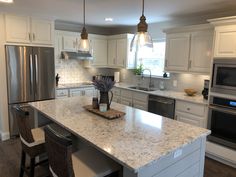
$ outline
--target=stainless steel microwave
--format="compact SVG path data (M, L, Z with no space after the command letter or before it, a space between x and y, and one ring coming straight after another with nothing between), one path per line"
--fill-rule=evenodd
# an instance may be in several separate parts
M228 94L236 94L236 59L214 59L213 64L212 80L211 87L211 92L214 92Z

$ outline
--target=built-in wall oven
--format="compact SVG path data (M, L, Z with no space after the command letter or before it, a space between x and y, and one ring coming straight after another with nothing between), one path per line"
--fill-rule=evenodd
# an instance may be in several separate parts
M236 99L224 98L226 97L211 96L210 99L209 111L208 124L208 128L212 131L211 135L208 136L208 140L225 146L236 150Z
M211 85L211 92L214 92L228 94L232 94L236 95L236 59L214 59L213 62L212 82Z

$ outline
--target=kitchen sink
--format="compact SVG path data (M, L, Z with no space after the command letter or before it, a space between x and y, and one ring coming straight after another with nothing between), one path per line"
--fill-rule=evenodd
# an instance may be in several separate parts
M128 88L133 89L144 91L156 91L156 89L148 88L135 86L133 86Z

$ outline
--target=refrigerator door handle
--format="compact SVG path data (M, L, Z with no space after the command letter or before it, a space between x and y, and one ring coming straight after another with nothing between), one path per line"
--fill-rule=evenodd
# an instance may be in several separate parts
M29 55L30 59L30 93L32 96L33 90L33 81L34 83L33 74L34 76L33 69L33 58L32 54Z
M39 78L37 77L39 77L38 73L39 75L38 71L39 73L38 66L38 57L36 53L35 56L35 93L37 96L38 92L38 84Z

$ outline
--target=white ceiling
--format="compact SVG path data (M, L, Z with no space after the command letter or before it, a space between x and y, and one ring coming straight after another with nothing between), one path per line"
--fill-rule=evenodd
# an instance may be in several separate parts
M186 18L205 18L217 16L236 15L236 0L145 0L145 14L147 18L147 22L151 23L181 19ZM86 0L86 23L90 25L106 26L131 25L136 25L141 14L141 0ZM15 0L14 4L6 4L0 3L0 12L5 12L16 13L46 17L51 17L56 20L60 20L81 23L82 21L82 0ZM109 23L104 21L105 16L114 18L114 21Z

